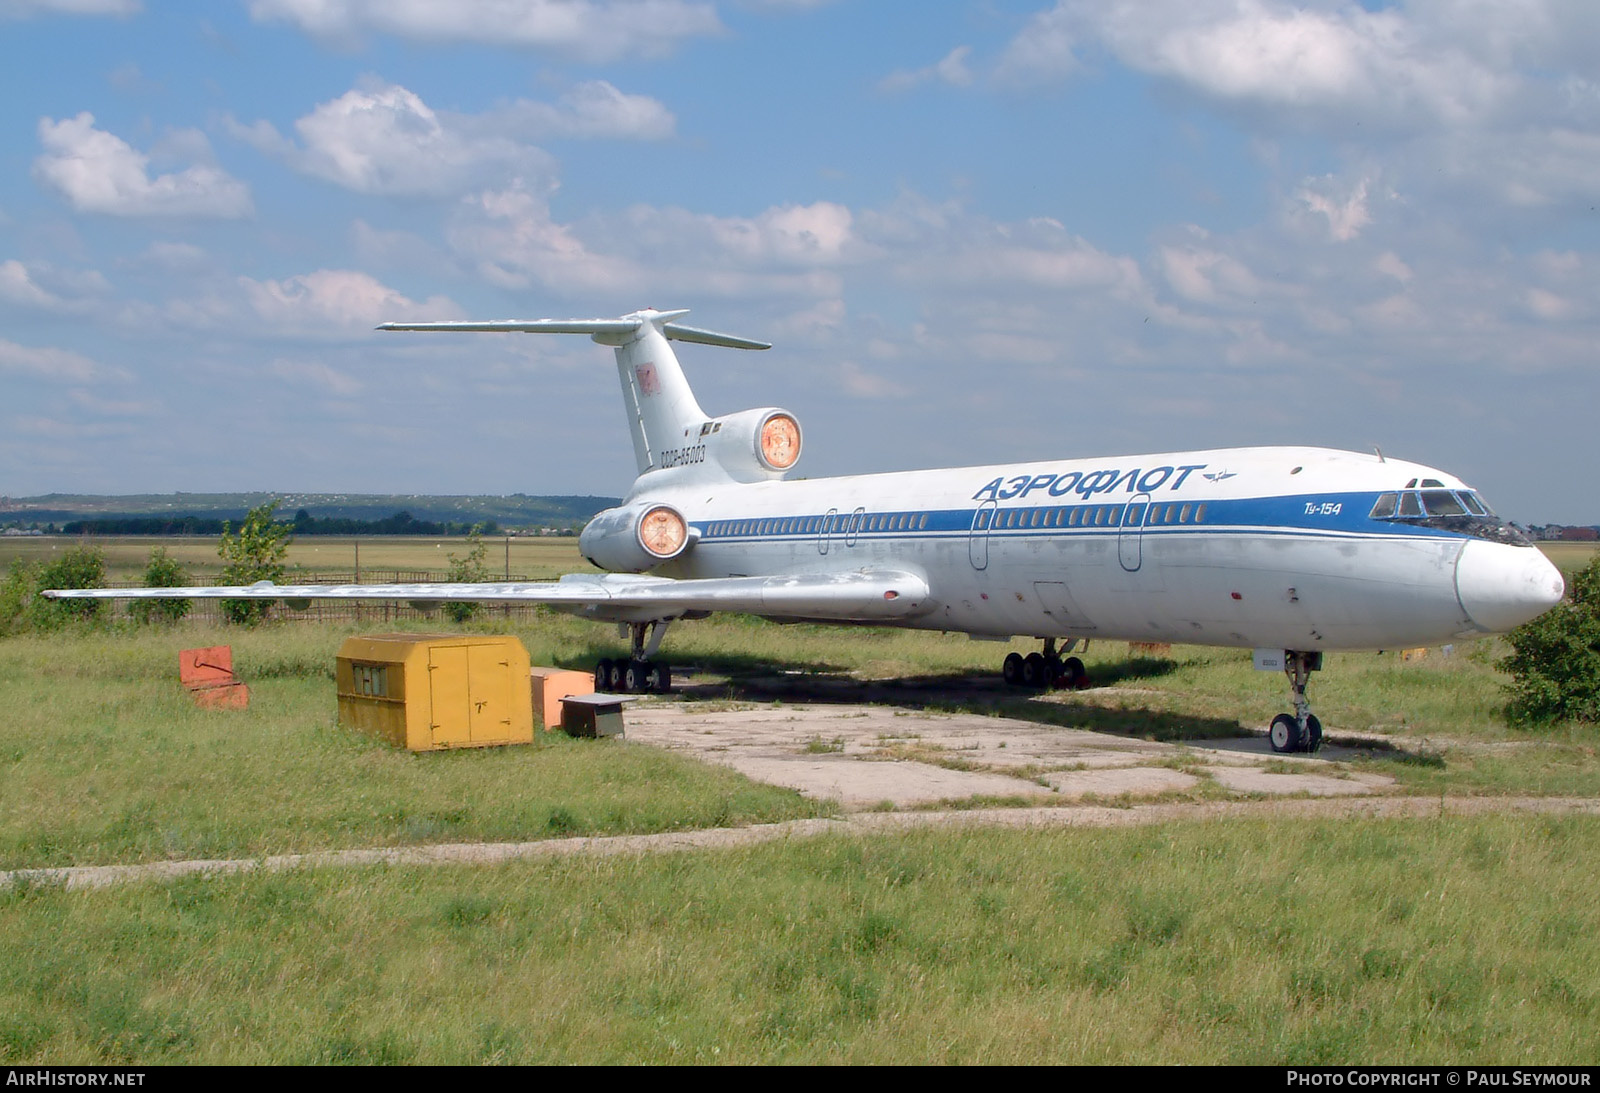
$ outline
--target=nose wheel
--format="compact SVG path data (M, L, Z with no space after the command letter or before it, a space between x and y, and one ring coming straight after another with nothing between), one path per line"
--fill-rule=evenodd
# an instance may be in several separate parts
M1272 720L1268 735L1271 748L1276 753L1317 752L1322 745L1322 726L1312 711L1305 695L1310 672L1322 669L1322 652L1285 651L1284 670L1290 681L1292 699L1295 709L1295 714L1279 714Z

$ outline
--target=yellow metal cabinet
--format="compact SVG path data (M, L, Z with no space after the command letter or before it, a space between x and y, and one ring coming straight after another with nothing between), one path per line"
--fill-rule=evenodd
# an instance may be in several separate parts
M454 635L388 634L348 637L339 650L336 676L340 724L367 732L414 751L527 743L532 741L532 704L529 656L517 637L506 635Z

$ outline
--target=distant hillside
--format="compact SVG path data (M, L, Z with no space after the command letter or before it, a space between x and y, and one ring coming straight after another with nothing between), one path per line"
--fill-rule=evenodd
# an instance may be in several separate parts
M57 494L23 498L0 497L0 527L58 525L80 521L155 520L177 524L191 517L197 526L204 522L241 519L250 509L277 497L279 519L291 520L302 508L316 521L384 521L406 512L416 521L447 525L493 524L503 529L581 526L598 511L621 503L619 498L588 496L469 495L465 496L262 493L205 494L179 493L173 494L116 496Z

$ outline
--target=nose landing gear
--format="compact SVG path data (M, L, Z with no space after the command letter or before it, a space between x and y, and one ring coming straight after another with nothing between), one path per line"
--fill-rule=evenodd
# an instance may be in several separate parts
M1280 714L1274 718L1269 729L1269 741L1273 751L1278 753L1315 752L1321 748L1323 727L1312 712L1305 694L1310 672L1320 670L1322 665L1321 651L1303 652L1285 650L1284 670L1290 681L1292 699L1295 710L1294 715Z

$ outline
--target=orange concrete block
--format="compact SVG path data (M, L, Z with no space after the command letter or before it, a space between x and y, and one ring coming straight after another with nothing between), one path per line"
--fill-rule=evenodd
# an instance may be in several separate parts
M212 686L236 681L231 662L231 646L218 646L180 651L180 681L185 687Z
M530 668L533 713L548 732L562 728L562 700L569 696L591 694L594 690L594 677L589 673L542 666Z
M242 710L248 708L249 694L247 685L241 682L236 681L212 686L191 689L192 697L198 707L206 709L235 709Z
M249 689L232 673L231 646L217 646L180 651L180 681L199 707L217 709L247 709Z

